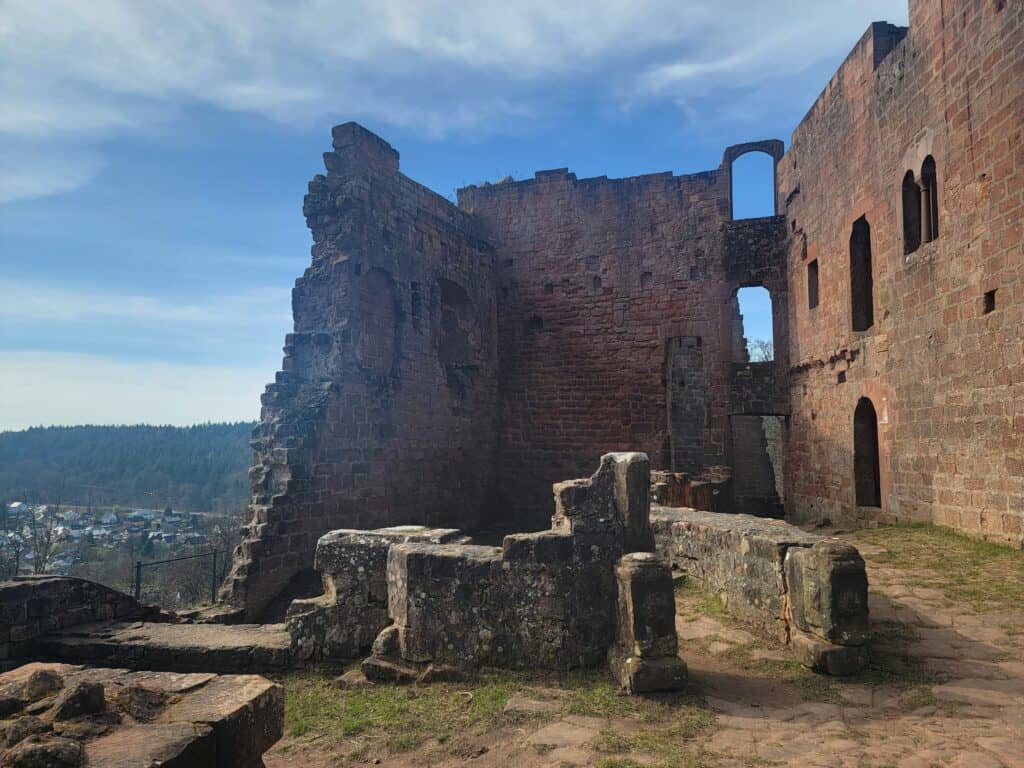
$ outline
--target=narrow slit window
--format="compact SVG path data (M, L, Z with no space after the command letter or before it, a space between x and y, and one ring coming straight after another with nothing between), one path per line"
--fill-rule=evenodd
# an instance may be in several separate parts
M818 262L816 259L807 264L807 285L808 305L809 309L813 309L817 307L819 303L819 271Z
M873 324L873 275L870 233L870 226L863 216L854 223L850 240L850 273L851 295L852 329L859 332L868 330Z
M910 254L917 250L921 242L921 190L914 177L913 171L907 171L902 184L902 198L904 249L905 254Z
M938 218L938 198L936 164L934 158L929 155L924 161L921 172L921 200L922 238L923 242L930 242L936 239L939 233Z

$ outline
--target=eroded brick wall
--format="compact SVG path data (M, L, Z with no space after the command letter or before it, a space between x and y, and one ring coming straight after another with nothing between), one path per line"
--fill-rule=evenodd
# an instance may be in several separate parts
M701 376L705 402L701 435L687 444L676 440L676 460L701 466L730 463L731 367L739 318L733 294L741 285L766 284L785 308L784 252L785 234L781 218L730 223L730 166L728 161L717 171L681 176L666 173L623 179L578 179L566 170L539 172L533 179L459 190L459 207L476 215L495 248L500 348L499 506L504 519L520 527L542 527L551 513L550 486L561 478L585 474L593 455L608 451L646 452L658 470L672 467L671 407L666 398L682 375L669 352L700 343ZM678 418L693 420L694 411L685 405ZM776 398L776 407L785 408L784 398Z
M312 567L316 540L329 530L415 523L475 528L494 482L496 435L496 313L491 248L477 236L474 221L443 198L399 173L397 153L384 141L352 122L334 129L334 150L324 156L327 173L312 180L303 208L314 239L312 265L297 282L292 296L296 330L287 337L282 370L263 396L262 422L255 432L251 517L225 590L253 618L300 573Z
M911 0L909 31L877 23L865 34L792 136L791 148L779 166L778 195L793 234L789 260L792 417L786 466L789 509L797 520L931 521L1007 542L1021 542L1024 505L1024 183L1024 4L1017 2ZM857 509L854 496L853 415L861 397L869 397L878 415L882 507ZM901 182L909 169L919 181L926 157L936 160L939 237L905 254ZM874 324L863 333L852 330L850 244L854 222L864 215L870 228ZM818 260L820 304L808 308L807 264ZM984 299L994 291L994 309Z

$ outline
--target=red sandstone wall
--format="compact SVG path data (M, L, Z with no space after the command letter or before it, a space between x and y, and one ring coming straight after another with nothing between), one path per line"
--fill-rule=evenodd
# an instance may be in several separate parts
M732 260L727 259L722 228L730 216L728 164L722 170L686 176L667 173L616 180L601 178L580 180L565 170L539 172L534 179L459 190L459 207L478 216L496 249L500 371L499 506L505 519L520 527L545 525L551 513L551 483L587 474L596 456L609 451L644 451L657 469L671 467L669 435L670 341L679 337L700 337L706 421L702 429L703 464L727 464L731 455L729 421L732 344L737 316L732 293L755 276L747 250L756 247L762 232L755 226L741 231L756 233L750 238L737 237ZM774 270L776 295L785 293L780 257ZM696 472L700 466L675 467Z
M476 235L473 222L446 200L398 173L398 154L382 140L352 122L334 129L334 152L325 154L328 175L314 177L303 207L314 238L312 265L297 282L292 296L296 331L288 336L282 372L264 395L261 424L255 433L256 462L252 472L252 516L228 583L228 595L254 617L304 569L311 568L316 541L324 532L341 527L366 528L409 523L474 528L478 523L486 495L493 490L496 440L496 311L491 248Z
M792 422L788 439L787 498L795 519L930 521L1020 544L1024 514L1024 266L1024 3L989 0L912 0L909 33L901 43L898 29L876 25L865 35L792 136L791 148L779 166L778 194L794 232L789 265ZM901 181L908 168L918 172L929 153L937 160L940 237L905 256L902 229ZM853 485L853 412L860 396L872 399L880 421L882 509L855 509ZM874 287L874 325L866 332L851 331L849 243L852 223L864 214L870 223ZM816 258L820 268L820 306L808 309L805 265ZM983 294L996 289L996 311L984 314Z

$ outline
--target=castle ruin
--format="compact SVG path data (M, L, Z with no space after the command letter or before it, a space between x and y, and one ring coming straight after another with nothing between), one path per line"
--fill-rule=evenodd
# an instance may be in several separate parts
M260 620L302 594L319 537L334 529L370 529L410 524L474 531L546 529L553 482L588 475L596 456L612 451L644 452L655 470L702 476L726 471L730 511L842 526L925 520L1018 547L1024 539L1024 257L1024 6L995 0L910 1L910 28L875 22L867 30L793 133L787 151L778 139L726 147L719 168L696 174L580 179L565 168L459 190L457 205L401 174L397 150L355 122L335 127L325 173L311 180L303 209L313 236L312 263L293 289L294 329L286 338L284 364L262 398L262 419L254 437L251 516L223 593L250 620ZM775 161L775 216L740 221L732 218L731 163L746 152L767 152ZM752 362L746 357L736 292L747 285L767 288L773 307L774 361Z

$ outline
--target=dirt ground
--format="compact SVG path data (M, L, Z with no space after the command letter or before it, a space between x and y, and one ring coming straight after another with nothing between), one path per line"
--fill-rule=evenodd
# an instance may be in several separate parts
M454 689L439 703L491 696L490 710L476 700L476 716L451 719L454 703L439 711L433 731L429 710L416 727L402 725L386 739L377 738L408 712L399 699L419 694L392 688L400 704L394 712L348 698L354 693L327 687L307 707L337 706L342 729L332 729L330 717L309 723L292 707L286 736L265 758L267 768L319 768L371 764L409 767L472 765L480 768L594 766L603 768L729 766L861 766L994 768L1024 766L1024 607L1019 600L1024 553L988 549L992 562L979 567L976 545L944 533L930 546L932 533L895 528L848 534L868 562L873 643L871 668L854 678L827 678L803 670L784 648L775 647L723 615L715 598L684 585L677 592L677 621L681 655L689 667L689 690L680 696L638 702L616 694L610 684L599 679L546 681L536 677L502 681L501 687ZM366 706L378 714L354 723L350 710ZM901 549L904 536L919 547Z

